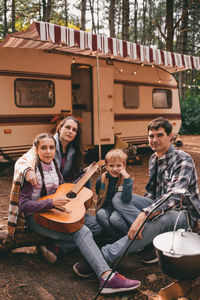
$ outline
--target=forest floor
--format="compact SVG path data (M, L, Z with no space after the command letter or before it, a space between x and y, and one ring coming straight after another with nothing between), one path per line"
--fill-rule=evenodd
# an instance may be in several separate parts
M98 281L95 276L89 279L84 280L76 276L72 270L73 264L80 260L81 256L78 250L74 252L66 257L62 257L54 264L49 263L37 252L36 247L26 247L17 249L0 256L0 300L27 300L31 299L36 300L84 300L93 299L98 289ZM117 269L122 274L130 278L136 278L142 282L141 286L138 290L131 292L97 297L101 299L119 300L117 299L130 300L157 299L156 296L159 291L169 285L176 281L169 277L162 272L158 264L150 265L145 265L138 254L132 254L122 260ZM9 194L11 186L13 173L13 165L4 165L0 170L0 230L5 230L7 225ZM132 192L143 195L148 178L148 161L150 153L142 154L142 164L129 166L127 168L129 173L134 179L134 188ZM200 174L200 136L184 136L179 138L184 142L181 149L189 153L193 158L195 162L198 174ZM200 285L200 277L191 283L196 289L195 298L189 298L195 300L200 300L200 292L198 288ZM92 179L93 187L97 176L95 174ZM169 300L173 298L160 298L159 299ZM174 297L175 300L179 297Z

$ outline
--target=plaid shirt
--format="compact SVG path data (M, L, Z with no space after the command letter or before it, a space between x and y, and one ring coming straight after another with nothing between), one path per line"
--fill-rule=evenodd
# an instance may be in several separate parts
M31 148L27 153L23 155L23 159L21 158L16 162L15 167L14 174L10 196L9 212L8 217L8 232L10 235L14 236L16 228L17 229L23 231L25 225L25 221L24 214L19 211L19 209L18 202L21 189L22 184L23 186L25 172L29 169L35 169L36 159L35 153L33 148Z
M155 207L158 202L160 197L169 192L174 188L178 188L179 189L183 188L189 191L190 195L190 198L197 208L200 210L200 197L199 192L198 179L196 170L195 165L190 155L176 148L171 144L167 152L162 157L158 159L158 169L157 178L156 195L156 199L153 199L152 191L153 183L153 176L155 168L155 164L157 156L156 153L152 154L152 155L149 161L149 181L146 187L146 192L145 196L152 199L153 201L152 205L144 209L144 211L148 212ZM181 196L178 194L172 194L167 201L162 204L157 210L162 210L163 212L173 207L179 208ZM196 222L199 217L196 211L190 202L189 205L191 208L192 219ZM183 205L186 205L188 201L186 196L183 200Z

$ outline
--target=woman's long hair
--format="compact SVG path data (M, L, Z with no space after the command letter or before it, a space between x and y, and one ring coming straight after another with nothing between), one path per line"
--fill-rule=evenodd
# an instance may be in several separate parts
M83 166L84 162L84 149L82 137L82 131L80 122L76 118L72 116L67 116L69 117L65 117L59 124L56 130L56 131L59 135L60 131L60 129L64 126L66 121L71 120L72 120L78 125L77 132L75 139L68 144L67 148L70 146L68 145L73 145L75 152L73 160L72 165L70 172L65 180L69 181L74 179L79 175L80 169Z
M47 190L45 185L43 169L42 168L41 161L38 155L37 157L37 161L36 166L37 166L41 176L42 180L42 186L41 190L40 197L47 195ZM38 135L37 135L34 140L33 145L38 149L39 144L41 139L48 138L52 139L54 142L56 147L56 142L54 138L51 134L47 133L42 133ZM53 160L55 167L59 180L60 183L62 183L63 179L56 162L54 158Z

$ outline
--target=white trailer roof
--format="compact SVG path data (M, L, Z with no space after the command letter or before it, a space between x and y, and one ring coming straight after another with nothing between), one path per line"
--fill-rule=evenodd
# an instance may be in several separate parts
M157 49L153 47L149 47L130 42L88 32L57 25L45 22L34 22L26 32L18 32L7 36L4 41L0 43L0 47L25 48L31 48L61 52L65 52L77 55L97 56L104 58L109 58L134 63L158 66L172 73L188 69L193 69L200 70L200 57L198 57L170 52Z

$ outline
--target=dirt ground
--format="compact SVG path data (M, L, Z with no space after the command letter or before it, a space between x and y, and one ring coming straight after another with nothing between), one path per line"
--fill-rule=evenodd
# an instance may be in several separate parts
M38 300L86 300L94 298L98 289L98 281L96 277L85 280L78 278L73 272L72 267L81 257L80 253L76 251L66 257L62 257L53 265L49 264L37 251L35 247L28 247L15 250L0 256L0 300L27 300L31 299ZM130 278L138 278L142 283L141 287L137 290L133 292L106 296L101 296L97 299L117 299L129 300L133 299L138 300L152 299L161 289L174 282L174 279L170 278L161 271L158 264L147 266L141 262L140 255L134 254L123 259L118 267L119 272ZM0 166L0 230L5 230L6 226L8 213L9 193L11 186L13 171L13 165ZM151 153L141 154L142 160L142 165L138 165L128 166L128 171L134 178L134 193L142 195L144 192L148 177L148 160ZM200 174L200 136L184 136L179 138L184 142L181 149L189 153L193 158L197 168L198 174ZM200 286L200 277L193 282L193 286ZM96 179L95 175L92 179L93 187ZM196 295L195 299L200 300L200 295Z

